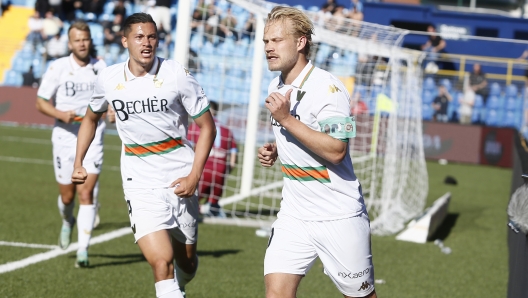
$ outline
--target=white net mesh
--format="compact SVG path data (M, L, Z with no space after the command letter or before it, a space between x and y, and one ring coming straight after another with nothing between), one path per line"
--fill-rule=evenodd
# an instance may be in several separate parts
M419 53L402 50L399 44L406 31L393 28L342 18L329 18L317 11L306 11L316 26L311 59L315 65L329 71L340 78L352 95L353 112L356 116L357 137L349 142L355 171L362 184L364 197L371 217L372 231L377 234L392 234L401 229L406 221L422 212L428 188L428 181L422 144L421 109L421 57ZM265 17L275 4L269 2L232 0L217 2L215 6L195 9L190 47L197 55L194 61L194 73L210 98L219 103L218 121L232 131L238 143L238 164L232 172L227 175L220 203L228 218L207 217L205 222L234 223L256 226L266 225L273 220L280 207L282 176L280 165L265 169L255 162L250 193L241 195L240 190L243 178L240 163L246 145L249 151L274 140L267 109L260 105L255 144L247 144L245 140L253 61L255 23L251 24L251 16ZM264 66L259 103L264 103L269 83L278 73L269 72Z

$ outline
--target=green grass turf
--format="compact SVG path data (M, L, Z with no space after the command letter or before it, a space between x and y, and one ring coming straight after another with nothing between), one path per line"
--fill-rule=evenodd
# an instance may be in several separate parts
M427 162L430 188L426 206L449 190L452 196L448 217L436 236L452 249L452 255L442 254L439 248L432 243L420 244L396 241L393 236L382 237L374 236L372 242L376 279L383 279L385 283L376 285L378 297L505 297L507 281L506 209L511 178L511 169L456 164L440 165L434 162ZM154 297L154 286L151 271L134 242L131 234L90 247L91 269L74 269L75 252L0 275L0 297ZM187 287L188 297L264 297L263 262L267 239L256 237L253 228L207 225L201 223L198 251L200 258L200 266L195 280ZM0 241L6 241L55 245L61 224L56 205L57 189L51 165L0 161ZM114 147L105 149L105 161L101 178L101 226L93 232L95 236L129 226L127 208L123 198L119 172L109 170L109 166L119 166L119 139L115 136L106 136L105 143ZM7 156L51 161L50 130L0 126L0 158ZM318 260L299 288L298 297L342 297L322 271L322 265ZM5 246L0 246L0 265L22 259L47 250ZM447 185L442 182L446 175L452 175L459 181L457 186ZM77 239L75 230L73 240Z

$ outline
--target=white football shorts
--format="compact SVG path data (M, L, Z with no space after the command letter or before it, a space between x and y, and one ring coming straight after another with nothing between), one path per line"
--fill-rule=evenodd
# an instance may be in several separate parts
M131 225L136 242L142 237L148 234L161 230L169 230L171 234L177 241L187 244L194 244L197 240L199 207L197 194L190 198L181 198L174 194L174 188L162 188L160 189L124 189L125 198L128 208Z
M74 168L74 163L76 152L76 143L72 144L65 144L53 141L53 161L56 180L59 184L67 185L72 184L71 178ZM89 148L83 161L83 164L88 174L100 174L101 172L103 161L103 145L92 143Z
M363 213L357 216L343 219L327 221L304 221L285 215L280 215L273 225L264 263L264 275L272 273L284 273L304 276L311 268L318 256L324 265L324 271L331 279L342 294L353 297L363 297L374 291L374 270L372 260L370 232L370 222L367 214Z

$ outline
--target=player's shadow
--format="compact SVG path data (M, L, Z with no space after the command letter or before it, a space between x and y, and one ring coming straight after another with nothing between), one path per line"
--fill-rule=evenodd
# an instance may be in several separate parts
M142 254L138 253L139 254L115 254L117 255L109 254L90 254L90 258L104 258L114 260L109 262L101 263L90 264L89 268L93 268L111 266L127 265L129 264L142 262L146 262L146 260Z
M232 249L225 249L227 250L222 250L206 251L202 251L198 250L197 252L198 256L202 257L206 257L210 256L216 258L218 258L227 255L236 254L240 252L242 250Z
M433 241L437 239L439 239L443 241L448 237L451 231L455 225L457 220L459 216L459 213L448 213L445 218L443 222L438 228L436 232L430 237L431 241Z

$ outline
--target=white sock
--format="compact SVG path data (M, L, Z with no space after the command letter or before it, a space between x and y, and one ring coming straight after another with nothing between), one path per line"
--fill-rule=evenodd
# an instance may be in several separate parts
M78 213L77 221L78 233L78 243L79 247L78 251L87 250L89 243L90 239L96 212L96 205L80 205Z
M73 200L68 206L63 203L61 195L59 195L58 198L58 206L59 212L63 220L63 224L71 227L71 226L73 222L73 212L75 205L75 201Z
M185 287L186 283L187 284L195 277L199 263L198 260L198 256L196 256L196 270L192 273L190 274L185 272L177 266L176 262L174 262L174 273L175 277L177 280L180 287L181 288Z
M183 296L180 290L179 289L178 283L173 279L169 279L167 280L163 280L155 283L156 295L156 297L161 298L183 298Z

